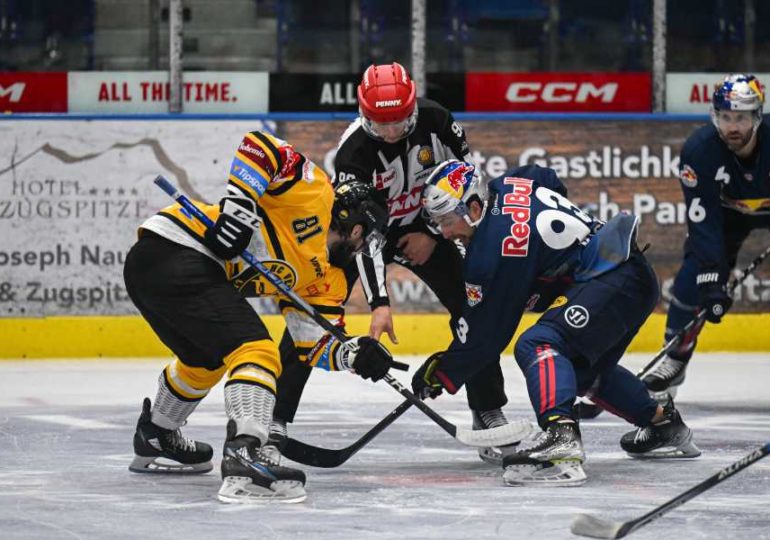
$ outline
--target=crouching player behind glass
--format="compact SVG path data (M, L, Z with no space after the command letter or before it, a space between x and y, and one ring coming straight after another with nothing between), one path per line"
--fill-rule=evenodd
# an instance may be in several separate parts
M579 428L571 412L576 396L587 394L607 409L639 427L621 438L620 445L632 457L694 457L701 454L671 400L662 406L650 397L642 381L617 363L656 303L659 293L656 275L635 243L639 219L624 213L604 224L587 215L566 198L566 189L551 169L529 166L517 168L485 185L474 177L472 164L450 161L440 165L427 181L422 200L425 212L444 237L462 242L466 247L464 275L468 301L448 350L432 355L413 376L413 391L424 397L432 397L444 390L454 393L487 362L496 361L512 338L525 310L545 312L517 341L513 352L526 380L529 396L542 430L503 457L504 480L507 485L580 485L587 479L582 466L585 457Z
M703 309L705 320L685 334L676 348L641 376L649 390L657 397L676 394L678 388L684 381L687 366L692 356L705 321L718 324L734 302L727 290L728 277L736 265L738 253L745 240L754 229L770 229L770 125L761 121L764 96L759 81L753 75L733 74L726 77L713 94L711 109L712 123L697 129L686 141L681 151L680 164L681 187L687 207L687 236L684 247L684 259L674 281L664 337L667 342L679 333Z
M208 230L175 203L141 224L138 241L128 253L123 273L130 298L164 344L177 356L160 374L155 402L145 399L134 437L135 458L129 468L135 472L202 473L212 469L210 445L183 437L179 429L220 377L227 376L224 392L227 425L221 469L223 480L218 496L223 502L247 503L271 500L297 503L306 497L304 472L279 465L276 449L267 444L275 400L276 381L281 372L278 349L266 328L245 297L276 294L275 288L238 256L246 247L335 325L342 321L347 284L342 270L360 250L381 250L386 213L370 199L374 189L363 184L345 184L334 190L325 173L283 141L263 132L247 133L233 160L225 195L217 205L198 205L216 224ZM302 357L309 364L329 370L354 370L361 377L379 381L395 363L386 349L369 337L352 338L344 346L291 303L282 300L279 305L293 338L306 352Z

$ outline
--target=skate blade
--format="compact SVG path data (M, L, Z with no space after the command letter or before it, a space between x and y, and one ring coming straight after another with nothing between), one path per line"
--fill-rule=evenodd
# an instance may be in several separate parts
M498 447L486 447L478 449L478 454L481 460L489 464L496 466L502 466L502 454Z
M691 441L675 447L668 446L659 448L645 453L638 454L626 453L631 457L635 459L691 459L699 457L701 453L700 449Z
M211 461L194 464L184 464L162 457L147 457L135 455L134 459L128 467L131 472L140 473L163 474L203 474L211 471L213 468Z
M507 445L502 447L490 447L478 448L478 454L481 460L489 464L499 467L503 467L503 459L505 455L509 455L515 452L518 445Z
M503 480L506 485L516 487L575 487L584 484L587 478L580 461L572 460L565 460L535 464L508 465L503 475Z
M222 503L237 504L293 503L303 502L307 496L303 483L296 481L274 481L269 489L253 483L249 477L237 477L231 476L224 479L217 496Z

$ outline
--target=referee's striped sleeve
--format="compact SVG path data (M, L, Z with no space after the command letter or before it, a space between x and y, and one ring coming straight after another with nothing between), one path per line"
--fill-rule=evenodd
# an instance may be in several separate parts
M370 307L373 309L377 307L390 304L386 286L386 276L385 265L381 251L375 257L369 257L362 254L357 255L356 260L363 289Z

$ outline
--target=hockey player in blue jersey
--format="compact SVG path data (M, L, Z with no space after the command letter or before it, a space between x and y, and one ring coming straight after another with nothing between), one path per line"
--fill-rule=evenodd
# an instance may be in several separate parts
M571 413L576 396L588 394L608 410L639 426L621 439L621 447L633 457L695 457L701 453L692 442L692 434L670 401L662 406L650 397L641 381L617 362L656 304L659 293L656 275L635 243L639 218L623 213L605 224L590 217L566 198L566 189L552 169L531 166L519 167L485 185L476 174L473 164L450 160L439 165L426 182L422 199L424 213L445 238L461 242L466 248L464 271L467 304L453 332L454 337L447 351L434 354L417 370L412 382L414 392L424 397L435 397L444 389L453 394L488 362L496 362L512 338L525 309L545 313L516 342L513 353L526 379L529 396L542 431L504 456L504 481L509 485L579 485L587 479L581 465L585 458L579 428Z
M679 333L695 316L699 310L705 310L705 321L719 323L731 306L732 300L727 291L728 277L735 266L739 249L751 230L770 228L770 126L762 122L763 94L759 81L753 75L733 74L727 76L713 94L711 109L712 123L696 130L685 142L680 156L680 179L687 210L688 235L684 245L684 260L675 278L665 331L666 342ZM641 376L648 389L657 397L675 396L677 387L684 381L686 367L694 351L697 337L703 326L702 322L687 333L677 347Z

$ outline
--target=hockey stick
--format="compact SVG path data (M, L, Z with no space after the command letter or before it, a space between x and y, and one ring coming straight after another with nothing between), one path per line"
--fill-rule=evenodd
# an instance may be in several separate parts
M386 373L383 379L391 386L453 437L466 445L479 447L502 446L516 443L530 433L532 428L528 422L522 420L493 428L475 431L459 428L445 419L407 389L392 376ZM322 316L319 312L290 288L251 253L245 250L241 254L242 258L273 285L279 292L298 306L318 324L343 344L349 339L341 329ZM185 195L179 191L160 174L153 182L176 201L195 218L207 227L214 227L214 222L204 213ZM407 366L396 361L393 367L406 370Z
M340 449L329 449L313 446L292 438L288 438L285 446L281 452L283 456L291 460L303 464L323 468L332 468L340 466L397 419L413 405L409 400L406 400L350 446Z
M741 459L726 467L704 481L640 517L626 522L618 522L606 521L589 514L581 514L576 517L570 529L573 534L595 538L608 539L622 538L668 512L678 507L766 456L770 453L770 442Z
M704 309L699 309L695 317L682 328L676 335L671 338L648 364L636 374L638 378L643 378L663 357L680 344L682 340L695 326L700 324L705 320L706 312ZM743 283L770 254L770 246L760 254L746 267L742 270L740 275L731 281L729 288L729 294L732 295L739 285Z

